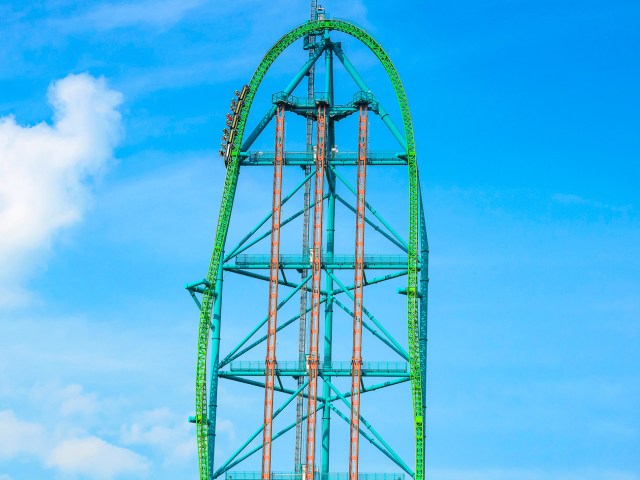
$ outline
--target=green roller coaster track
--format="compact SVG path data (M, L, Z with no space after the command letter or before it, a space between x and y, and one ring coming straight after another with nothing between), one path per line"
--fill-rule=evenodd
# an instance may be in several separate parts
M207 384L206 380L207 360L213 303L216 295L215 288L218 278L238 180L241 147L248 115L257 90L269 68L280 54L295 41L309 34L321 34L325 31L339 31L354 37L366 45L376 56L383 66L393 86L402 115L409 175L409 221L407 305L410 378L415 429L416 464L415 478L422 480L424 476L424 432L423 415L424 411L421 356L419 315L419 301L418 278L420 246L420 206L418 169L412 120L405 91L398 74L387 53L366 31L348 21L333 19L306 22L287 33L268 51L255 71L249 83L249 89L241 109L236 136L226 174L215 239L215 244L208 268L205 287L202 296L198 334L198 351L196 377L196 411L195 420L197 435L200 480L209 480L209 460L208 438L209 421L207 417Z

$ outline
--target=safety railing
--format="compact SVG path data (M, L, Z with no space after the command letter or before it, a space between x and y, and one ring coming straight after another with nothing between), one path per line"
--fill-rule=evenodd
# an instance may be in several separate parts
M407 372L408 367L406 362L385 362L373 361L371 362L363 362L362 366L362 370L368 372L378 372L401 373ZM261 372L265 370L265 361L232 361L229 365L230 371ZM333 371L335 372L344 371L351 372L351 361L335 361L331 362L319 362L319 371ZM278 361L276 364L276 371L298 371L303 372L307 371L308 366L305 362L291 361Z
M407 263L407 255L364 255L365 268L368 266L385 267L384 266L394 267L398 265ZM240 254L235 257L235 266L242 268L271 263L269 254ZM307 265L311 263L310 255L283 254L279 256L279 263L281 266L294 265ZM332 255L323 254L323 263L348 266L355 264L355 255L336 254Z
M396 159L404 156L402 152L367 151L367 160L370 161ZM312 160L315 158L313 152L305 152L289 151L284 153L284 157L285 161L300 160ZM358 153L354 151L331 151L328 156L329 160L356 160ZM269 159L272 161L274 157L274 152L270 151L265 152L261 151L256 152L250 152L248 155L248 162L256 162L262 159Z
M406 474L402 473L359 473L358 480L404 480ZM262 480L261 472L226 472L225 476L226 480ZM346 472L331 472L324 474L315 471L314 480L348 480L350 475ZM271 472L271 480L302 480L304 476L302 472Z

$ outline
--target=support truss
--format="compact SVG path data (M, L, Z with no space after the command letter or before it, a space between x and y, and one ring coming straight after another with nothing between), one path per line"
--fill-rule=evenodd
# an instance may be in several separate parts
M297 480L329 480L330 412L347 422L350 431L349 480L369 478L359 471L360 435L411 477L424 480L424 439L428 244L419 186L413 127L406 96L397 71L380 45L362 29L343 20L331 20L320 17L297 27L280 39L268 52L234 105L224 156L227 169L213 253L205 279L186 287L200 311L196 376L196 411L192 421L196 424L200 480L211 480L224 474L262 449L262 470L254 480L272 480L271 459L274 441L295 428L298 432L296 444L300 446L306 422L305 457L296 452L296 463L305 463L303 472L296 470ZM264 423L227 461L214 471L218 381L221 377L265 390ZM409 381L415 431L415 467L414 471L361 414L361 394ZM221 321L224 271L269 284L268 315L220 360ZM274 165L273 209L235 246L224 253L240 166ZM409 178L409 236L400 235L365 199L366 168L374 166L406 168ZM244 137L249 111L261 81L276 58L297 39L306 37L309 58L248 136ZM330 37L330 31L343 32L361 41L374 53L386 71L397 96L404 131L398 128L343 51ZM407 286L397 291L407 297L407 342L396 339L364 305L364 286L406 276ZM312 249L308 257L306 245L297 258L280 254L280 230L294 220L309 213L313 205ZM347 369L331 357L331 325L334 305L353 319L352 359ZM333 218L336 201L356 214L356 250L351 259L333 252ZM309 139L304 154L291 154L284 151L284 111L308 116L307 138L316 119L317 141L314 151ZM377 155L367 150L367 112L374 112L388 128L403 151ZM362 361L362 335L365 328L409 364L398 368ZM335 151L334 123L355 112L359 115L359 147L356 156ZM299 320L301 353L296 364L276 360L276 335ZM336 105L333 99L333 57L337 57L360 90L348 104ZM306 101L298 101L291 95L305 76L312 77L314 64L325 54L325 94L310 90ZM400 254L394 258L363 254L365 224L396 247ZM276 120L276 144L274 154L250 153L251 146L275 116ZM305 198L302 209L282 220L281 207L315 178L314 199ZM289 195L282 196L283 168L296 165L305 168L304 178ZM273 421L295 399L299 408L307 400L307 411L298 408L295 421L274 434ZM264 364L254 367L237 360L265 341L267 351ZM300 313L280 323L277 314L296 294L301 296ZM270 235L272 248L266 262L248 251ZM318 411L322 412L322 459L317 479L316 426ZM357 183L352 187L337 167L357 165ZM332 377L351 377L349 392L340 392L331 381ZM354 285L344 284L333 270L354 269ZM347 187L355 196L355 206L336 192L336 181ZM320 361L320 308L324 303L324 362ZM283 404L274 411L275 392L289 395ZM366 271L378 268L391 271L367 280ZM323 252L323 220L326 216L327 251ZM301 280L298 284L289 273L290 269L300 270ZM308 346L303 321L310 312ZM333 404L339 400L350 412L350 418ZM366 385L374 377L392 378L378 384ZM307 287L311 289L311 306L305 305ZM248 445L262 433L261 445ZM271 229L263 233L259 231L271 219ZM255 272L262 267L269 270L269 276ZM353 311L347 306L346 297L353 301ZM323 383L323 391L318 393L318 379ZM264 376L264 383L250 378ZM296 380L293 388L286 383ZM212 369L207 379L207 365Z

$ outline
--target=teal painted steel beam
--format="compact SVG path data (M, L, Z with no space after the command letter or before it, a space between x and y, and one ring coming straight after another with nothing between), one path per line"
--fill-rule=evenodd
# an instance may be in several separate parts
M399 242L403 245L404 249L408 249L407 243L391 226L369 203L370 202L365 202L366 208L380 221L397 240ZM356 191L346 179L333 168L332 169L338 179L356 196Z
M253 272L244 270L239 268L233 268L225 267L224 270L228 272L234 273L264 281L270 281L269 277L264 275L257 274ZM288 286L286 287L296 288L297 284L279 279L278 281L279 285Z
M223 261L226 262L236 254L237 250L241 248L244 243L252 237L273 215L273 211L268 214L233 248L227 257L225 257ZM315 169L313 169L303 180L302 182L298 183L294 189L281 200L281 205L284 205L292 196L296 194L315 173Z
M398 463L394 455L386 449L385 449L383 445L376 441L374 437L361 427L359 427L359 433L375 447L382 453L395 463L398 465ZM330 408L342 419L349 425L351 424L350 419L342 412L336 407L332 404L330 404ZM361 479L367 474L359 474L357 478ZM406 472L413 476L413 473L409 473L410 469ZM403 469L405 468L399 465Z
M404 373L408 372L408 363L397 361L392 362L386 361L366 361L362 363L362 370L370 372L381 372ZM240 360L231 362L229 366L231 372L248 371L255 373L265 373L265 362L262 360ZM300 361L280 361L276 362L275 371L276 374L283 371L306 372L308 368L306 360ZM343 361L319 362L318 367L320 372L335 371L340 371L350 373L352 370L352 361Z
M414 473L406 464L402 459L384 439L365 418L361 413L359 416L361 423L365 425L369 431L376 439L379 442L383 445L390 455L389 456L394 462L413 477ZM324 380L346 406L351 411L351 404L335 385L334 385L328 380Z
M208 444L209 458L214 459L217 413L218 381L218 371L221 331L221 318L222 300L223 274L221 267L216 280L216 288L217 294L214 301L211 328L211 368L208 417L209 423L208 435L209 439ZM213 474L213 460L209 464L209 475Z
M398 152L367 152L367 166L407 166L406 153ZM241 166L269 166L273 167L274 157L274 152L261 152L244 152L241 162ZM315 160L312 152L284 152L284 166L315 166ZM357 152L349 152L337 151L330 154L330 162L334 167L341 166L357 166Z
M407 270L403 271L385 275L384 276L376 277L370 280L365 280L364 286L372 285L386 281L406 275L408 274ZM340 293L344 293L344 290L342 288L332 291L331 294L335 296ZM356 287L352 284L345 286L345 290L352 290Z
M227 378L236 377L243 377L264 376L264 371L250 370L240 370L238 371L220 371L218 376ZM409 373L405 372L386 372L364 371L363 369L362 375L369 377L409 378ZM351 377L351 371L337 370L326 370L318 374L321 377L326 378L330 378L334 376L339 377ZM305 370L278 370L278 375L285 377L291 377L308 376L308 372Z
M402 354L403 358L407 358L407 353L401 345L397 341L363 305L363 312L382 332L385 336ZM347 295L351 300L354 300L354 296L346 287L335 275L328 274L332 276L335 282Z
M254 342L248 346L240 350L229 358L224 365L229 363L243 355L257 346L263 342L267 339L266 334L259 339ZM276 332L278 332L282 330L300 318L300 314L297 315L283 323L277 327ZM326 297L320 300L320 304L326 303ZM305 313L309 313L311 311L312 307L307 308Z
M389 158L387 159L375 159L367 160L367 165L375 167L378 166L388 166L407 167L407 161L400 158ZM257 158L253 160L247 159L242 162L241 166L254 167L273 167L273 160L267 157L265 158ZM314 163L304 158L295 158L285 159L283 165L286 166L294 166L298 167L303 166L308 166ZM357 166L355 160L338 158L332 164L335 166Z
M329 265L325 266L326 275L325 282L325 290L330 293L333 289L333 280L331 274L333 270L330 265L335 253L335 205L336 183L335 176L327 167L326 178L329 189L329 196L327 201L326 240L326 255ZM321 429L321 451L320 474L325 475L329 473L331 425L330 420L331 412L328 402L324 404ZM332 362L333 314L333 297L328 294L325 306L324 339L324 364ZM329 107L335 106L334 95L333 54L331 49L327 48L325 52L325 89L328 97ZM327 166L331 165L331 153L335 146L335 124L333 119L329 118L327 136ZM325 380L323 387L323 397L327 398L330 392ZM330 45L329 32L325 31L325 42ZM322 377L331 378L330 372L322 372Z
M253 262L243 262L240 266L236 263L231 263L224 265L224 270L232 270L236 271L240 269L269 270L269 264L259 261ZM381 264L371 261L364 267L368 270L407 270L407 263L388 263L386 262ZM353 270L353 265L340 262L334 262L332 263L323 263L323 268L330 270ZM309 268L309 264L305 262L300 262L296 263L290 263L282 264L279 268L286 270L296 270L307 269Z
M398 472L392 473L372 472L370 473L358 473L358 480L405 480L405 473ZM262 480L262 471L234 471L226 473L226 480ZM271 471L271 480L302 480L302 474L300 468L294 472L290 471ZM331 472L325 477L320 478L318 474L317 480L348 480L348 472Z
M370 331L370 333L380 340L399 355L404 359L408 361L408 354L402 349L397 347L394 343L390 342L387 338L372 327L364 320L362 320L362 323L365 328ZM346 313L352 318L354 314L352 310L341 302L338 299L334 298L334 303Z
M262 444L257 446L238 460L228 464L226 467L218 469L212 478L216 478L248 458L262 448ZM403 378L401 379L393 380L370 386L361 393L369 392L406 382L409 378ZM344 399L351 396L351 392L341 393L343 392L338 392L339 394L330 398L329 402L331 402ZM273 436L272 442L273 441L288 431L294 428L297 422L294 422ZM327 403L324 399L318 398L319 405L318 405L316 412L323 408L325 403ZM258 382L251 382L250 384L264 387L264 384L258 384ZM300 421L306 420L308 414L304 414ZM239 381L244 379L234 378L233 380ZM408 473L413 476L413 474L410 470ZM290 391L291 395L296 392Z
M205 279L203 279L198 281L190 283L185 284L185 289L190 290L194 290L198 291L201 293L203 292L195 289L206 287L211 287L210 283Z
M192 290L188 290L198 309L201 309L202 306L200 301L198 299L195 294Z
M327 114L327 118L333 121L339 121L357 112L357 108L353 106L336 106L334 107L328 108ZM317 108L314 106L286 106L285 109L293 113L306 118L310 116L313 118L317 118Z
M364 259L365 269L395 269L405 267L406 270L407 256L400 254L365 254ZM224 268L240 268L263 269L270 264L270 256L266 254L261 253L259 254L251 254L237 255L234 263L225 264ZM341 269L348 268L353 269L355 264L355 256L351 254L338 254L332 253L330 257L326 252L323 255L322 267L327 268ZM298 269L310 266L310 258L309 254L305 255L291 254L280 254L278 260L279 264L279 268Z
M264 423L259 428L255 430L253 434L234 452L224 464L220 467L219 471L226 471L225 468L248 446L264 429ZM273 419L275 419L296 397L308 384L308 380L306 380L295 392L288 397L285 401L273 414ZM215 478L221 474L217 472L211 476Z
M216 478L232 468L245 460L263 448L263 443L255 447L240 458L231 463L224 471L216 472L218 474L212 478ZM296 426L298 422L295 421L272 436L272 443L278 438ZM317 411L324 407L324 402L319 401L316 410ZM303 415L300 420L303 421L307 419L309 413Z
M219 373L219 377L232 381L264 389L266 385L262 382L260 382L247 378L236 376L228 376L224 375L225 372L221 370ZM274 385L274 390L283 393L289 394L289 395L293 394L295 390L277 385Z
M378 225L373 222L368 216L365 216L365 222L371 226L374 230L387 239L400 249L405 252L409 251L408 250L407 246L401 243L392 236L385 231ZM344 205L347 209L351 210L355 215L356 209L339 195L336 195L337 200Z
M371 90L339 46L340 45L335 43L331 45L331 47L335 54L360 89L365 92L371 92ZM378 103L378 114L383 122L405 151L407 150L407 144L405 136L400 131L394 123L391 118L382 105Z
M242 348L249 339L261 328L266 324L268 320L268 315L255 327L251 331L248 335L246 335L240 343L225 357L221 363L224 364L228 363L228 359L235 354L238 350ZM288 294L277 306L277 310L280 310L302 287L305 284L310 280L312 275L310 273L300 284L290 292Z
M232 257L234 257L242 253L258 243L271 235L271 230L265 232L248 244L242 247L235 250ZM281 228L297 218L298 217L303 214L305 209L304 208L299 210L295 213L281 222ZM224 260L227 261L232 258L231 254L228 259ZM323 199L328 198L328 194L323 197Z
M392 386L409 381L410 378L406 377L399 377L366 387L362 391L362 393L374 391ZM261 388L264 388L264 383L251 380L247 378L221 375L220 378L225 378L229 380ZM326 399L323 397L319 396L317 401L322 402L328 401L332 402L341 399L337 396L333 396ZM290 394L294 393L294 389L282 388L276 385L275 390L283 393ZM348 397L352 395L350 391L343 393L343 396ZM308 398L307 394L303 392L302 394L304 398Z
M410 379L406 378L399 378L401 379L396 379L383 382L378 384L374 384L366 387L362 389L362 393L374 391L403 383L407 382ZM352 395L351 391L343 393L343 396L348 397ZM340 398L336 396L337 397L330 397L329 401L334 401Z
M325 50L326 46L323 44L304 65L294 77L284 90L287 95L290 95L296 88ZM241 151L247 151L274 116L277 108L277 106L273 104L268 111L242 145Z

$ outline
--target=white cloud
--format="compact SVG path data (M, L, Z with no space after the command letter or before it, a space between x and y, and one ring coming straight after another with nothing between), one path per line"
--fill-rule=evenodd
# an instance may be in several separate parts
M97 408L97 395L94 393L87 393L81 385L75 384L71 384L63 387L53 384L37 385L32 390L33 399L37 402L44 402L55 407L60 415L67 417L74 415L90 415L96 412Z
M147 472L149 466L145 458L127 449L115 446L97 437L82 438L66 440L56 446L47 456L46 465L50 467L54 467L65 473L86 475L92 478L101 479L110 479L118 475L130 473L138 474Z
M122 442L127 445L148 445L160 451L163 455L166 464L172 464L184 462L194 458L196 449L193 426L187 422L187 416L174 415L167 407L144 412L136 416L136 421L132 424L123 426L121 430Z
M49 100L54 110L54 121L52 125L43 122L33 126L19 126L12 115L0 119L0 264L4 266L0 272L0 306L21 303L27 296L21 286L28 274L32 273L42 255L47 251L56 232L79 221L90 199L89 182L103 171L121 136L121 119L117 108L122 100L122 95L108 88L104 79L96 79L87 74L69 76L52 84L49 91Z
M110 479L123 474L143 474L149 470L149 463L147 459L131 450L115 445L95 436L84 434L77 428L58 425L51 430L38 423L28 422L20 419L10 410L0 411L0 461L9 461L21 457L33 459L42 463L44 467L55 469L65 474L80 475L99 480ZM0 474L0 480L5 479Z
M44 429L41 425L20 420L15 415L11 410L0 411L0 460L8 460L21 455L40 455L44 450L44 444L45 434Z
M68 26L72 25L77 29L83 30L88 29L110 30L117 28L147 25L161 27L169 27L179 22L186 13L202 5L204 0L167 0L163 1L151 1L114 3L104 3L80 16L66 21Z

